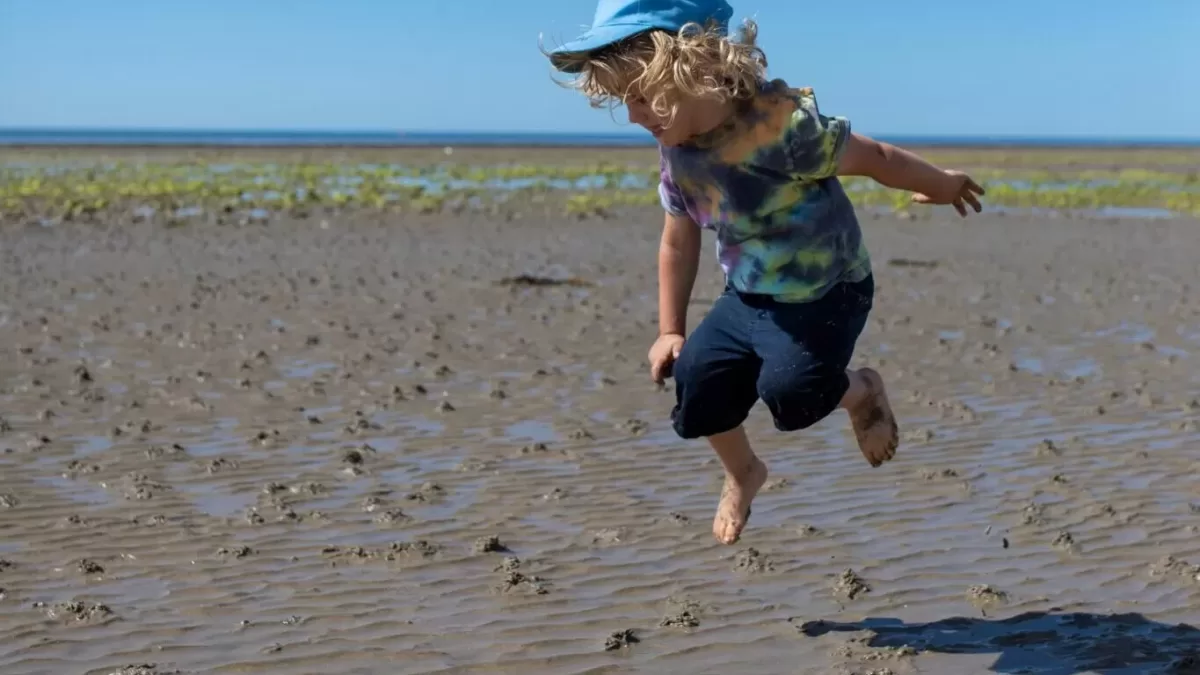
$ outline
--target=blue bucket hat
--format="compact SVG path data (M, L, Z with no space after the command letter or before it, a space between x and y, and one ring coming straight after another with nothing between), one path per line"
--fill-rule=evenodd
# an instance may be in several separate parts
M732 7L723 0L599 0L591 28L577 38L549 52L553 66L563 72L574 72L578 69L569 67L562 57L594 51L611 45L648 30L661 29L676 33L688 23L697 23L703 26L709 22L714 22L723 30L727 30L729 20L732 15Z

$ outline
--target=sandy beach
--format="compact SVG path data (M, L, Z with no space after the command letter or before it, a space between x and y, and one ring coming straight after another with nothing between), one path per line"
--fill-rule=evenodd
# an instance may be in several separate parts
M9 214L0 232L0 671L16 675L551 673L900 675L1200 673L1200 399L1200 301L1195 293L1200 221L1188 216L1141 219L1014 210L961 219L948 209L861 213L879 287L875 309L855 358L887 378L903 437L896 461L874 470L863 461L843 412L805 433L778 434L760 405L747 428L772 473L741 542L721 547L709 532L722 472L707 445L675 438L667 420L674 393L651 382L644 357L656 331L656 255L661 209L619 206L602 218L572 218L547 209L393 214L346 210L224 224L123 219L48 222ZM699 321L722 285L707 233L690 323ZM543 161L568 161L568 151L554 150Z

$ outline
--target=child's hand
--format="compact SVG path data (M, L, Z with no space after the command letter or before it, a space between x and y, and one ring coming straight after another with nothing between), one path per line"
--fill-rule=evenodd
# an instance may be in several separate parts
M673 365L683 346L685 339L682 335L674 334L664 334L659 336L649 351L648 358L650 363L651 375L656 384L663 384L665 378L671 375Z
M966 174L960 171L946 170L943 174L945 179L940 181L937 190L914 194L912 200L917 203L924 204L952 204L962 217L966 217L968 204L977 213L981 212L982 208L977 196L985 193L984 189L980 186Z

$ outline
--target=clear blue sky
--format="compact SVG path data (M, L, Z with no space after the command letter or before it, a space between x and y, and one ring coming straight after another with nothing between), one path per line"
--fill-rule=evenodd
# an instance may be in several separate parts
M553 40L570 38L592 19L593 0L0 0L0 127L198 128L630 132L621 110L616 125L606 112L591 110L582 99L553 85L537 45L539 32ZM735 16L757 18L773 76L815 88L823 111L849 116L859 131L878 134L970 134L1200 138L1200 0L910 0L733 0Z

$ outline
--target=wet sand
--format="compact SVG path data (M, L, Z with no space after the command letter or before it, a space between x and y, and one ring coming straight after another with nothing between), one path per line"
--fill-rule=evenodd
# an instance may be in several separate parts
M1189 219L1143 221L985 215L962 220L941 209L927 218L863 217L880 290L856 359L887 377L904 438L896 461L873 470L861 458L843 412L802 434L777 434L760 407L748 427L773 475L739 544L721 547L709 533L721 472L704 444L676 439L666 422L673 394L650 383L644 356L655 331L655 256L660 213L625 211L606 221L527 216L503 223L477 216L343 216L237 227L118 224L5 225L0 306L0 673L820 673L897 674L1199 672L1200 604L1200 491L1195 479L1200 419L1200 303L1193 292L1200 227ZM721 288L708 237L692 325ZM577 281L534 285L521 274Z

